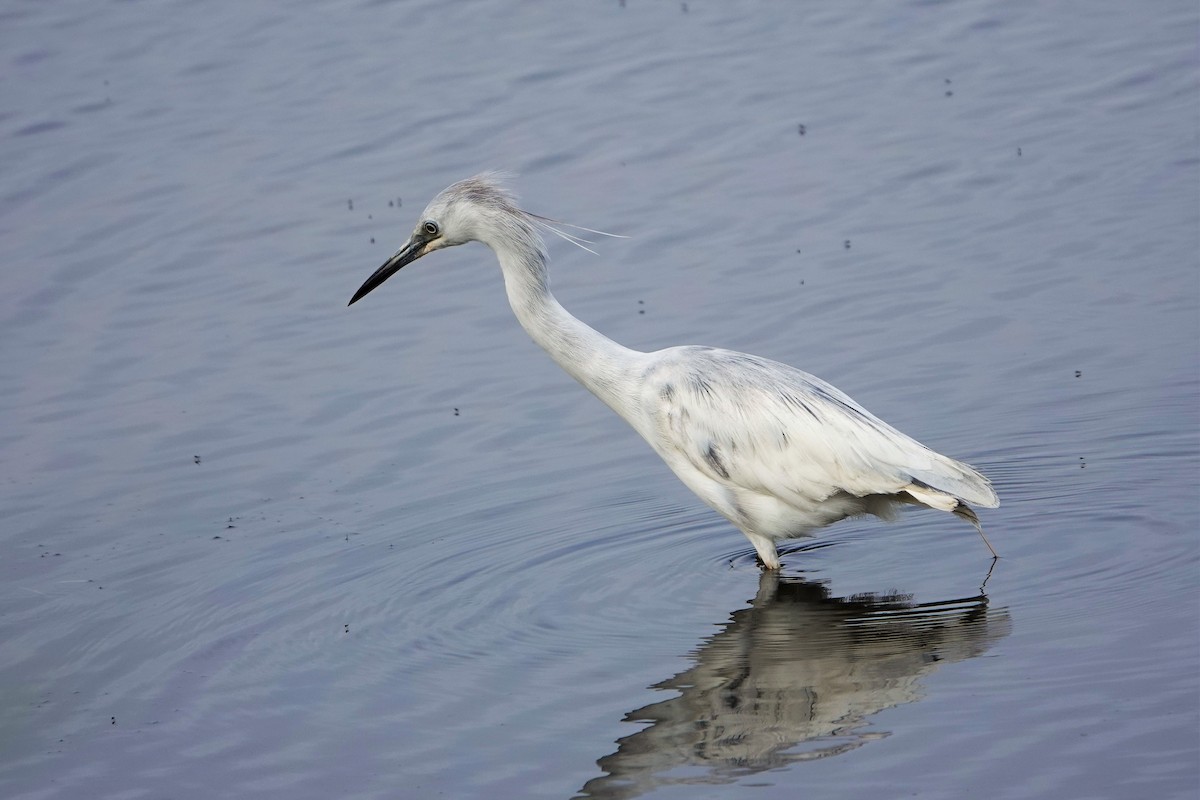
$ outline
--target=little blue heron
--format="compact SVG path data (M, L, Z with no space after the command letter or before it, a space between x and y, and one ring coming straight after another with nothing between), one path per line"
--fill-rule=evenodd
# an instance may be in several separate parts
M510 306L524 330L569 374L627 421L651 446L689 489L743 532L768 570L780 568L776 541L810 534L820 527L849 516L871 514L889 519L897 503L910 503L951 512L973 523L994 558L995 554L969 504L994 508L1000 503L987 478L968 465L939 454L886 424L829 383L789 366L747 354L702 346L679 346L644 354L612 341L567 312L550 292L546 251L539 227L579 243L579 237L553 227L548 219L523 211L494 174L486 173L450 185L427 206L409 240L362 284L349 303L357 302L407 264L437 250L476 241L490 247L499 261Z

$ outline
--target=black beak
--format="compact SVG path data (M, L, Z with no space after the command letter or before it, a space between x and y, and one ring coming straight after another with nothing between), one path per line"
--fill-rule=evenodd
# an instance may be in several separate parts
M424 247L427 242L418 237L414 236L366 280L347 304L352 305L373 290L406 265L417 259L424 254Z

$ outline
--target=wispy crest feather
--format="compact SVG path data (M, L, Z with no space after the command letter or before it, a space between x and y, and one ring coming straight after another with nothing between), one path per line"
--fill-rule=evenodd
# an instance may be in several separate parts
M630 238L627 236L610 233L564 222L523 210L522 213L538 227L549 232L594 255L599 255L596 251L587 246L596 242L560 229L554 226L561 226L583 231L594 234L612 238Z
M596 243L592 240L561 229L567 228L610 238L630 238L624 236L568 223L521 209L516 194L507 187L513 173L502 170L488 170L452 185L447 191L466 197L485 206L498 203L523 216L534 228L548 232L594 255L599 254L588 245Z

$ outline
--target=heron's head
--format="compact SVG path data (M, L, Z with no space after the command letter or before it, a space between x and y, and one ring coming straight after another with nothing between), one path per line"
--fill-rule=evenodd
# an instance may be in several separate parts
M406 265L436 250L479 240L495 249L499 246L530 249L540 253L543 245L528 216L517 205L515 199L502 185L496 173L484 173L451 185L433 199L421 215L408 241L365 281L348 303L352 305Z

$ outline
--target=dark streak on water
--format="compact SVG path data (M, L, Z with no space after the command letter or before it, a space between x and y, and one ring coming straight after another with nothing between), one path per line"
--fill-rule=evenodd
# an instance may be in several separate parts
M1200 639L1196 616L1200 515L1199 61L1196 4L913 2L872 6L692 2L589 4L548 14L540 3L350 3L299 5L22 4L3 12L0 123L0 797L517 797L1193 797L1198 789ZM745 349L819 374L904 431L989 473L1004 502L983 521L1003 557L981 591L989 560L971 527L940 513L912 512L893 525L851 521L790 549L780 581L759 575L747 542L693 499L635 436L535 350L511 318L491 256L476 246L426 259L350 310L347 297L409 232L423 201L445 185L487 166L514 169L529 209L635 237L606 244L600 258L554 246L556 287L564 304L617 340L646 349L689 342Z

